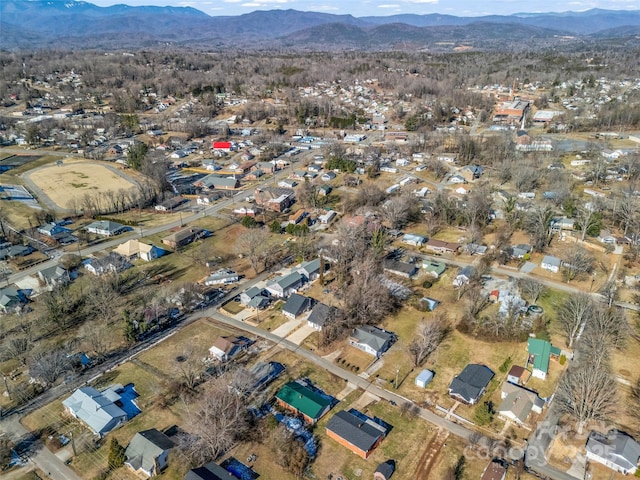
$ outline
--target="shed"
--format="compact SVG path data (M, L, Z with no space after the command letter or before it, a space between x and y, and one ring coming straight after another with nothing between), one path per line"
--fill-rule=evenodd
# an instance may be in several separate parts
M415 380L416 387L417 386L421 388L426 388L426 387L432 380L434 376L433 372L427 369L423 369L418 375Z

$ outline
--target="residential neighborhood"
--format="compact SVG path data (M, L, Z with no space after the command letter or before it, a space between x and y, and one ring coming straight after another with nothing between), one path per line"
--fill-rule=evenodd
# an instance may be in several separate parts
M106 33L103 48L71 48L73 31L48 49L28 48L38 35L25 29L23 47L0 51L4 70L0 87L0 476L15 480L136 479L345 479L618 480L638 474L640 458L640 379L637 350L640 333L640 122L633 25L614 24L622 39L598 42L598 36L550 34L542 24L498 22L410 26L416 37L387 50L376 47L389 33L367 16L337 21L332 37L355 36L333 52L315 12L288 11L292 19L273 25L272 33L288 47L248 49L242 34L235 49L222 48L225 29L210 33L203 23L211 16L183 6L151 8L144 14L164 25L190 15L190 30L203 32L199 46L139 38L139 48L123 49ZM137 6L100 7L87 3L99 36L107 23L127 26L138 13ZM477 28L516 28L538 46L508 45L485 32L479 48ZM461 33L457 42L426 42L421 35L440 35L446 28ZM31 2L11 0L1 13L11 19ZM304 50L314 36L330 50ZM395 30L411 20L400 15ZM68 2L73 17L80 3Z

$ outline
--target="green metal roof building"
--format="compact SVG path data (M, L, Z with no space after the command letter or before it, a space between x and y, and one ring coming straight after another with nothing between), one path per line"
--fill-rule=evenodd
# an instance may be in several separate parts
M332 405L331 397L324 396L301 383L295 381L285 384L277 393L275 397L280 406L303 416L307 422L313 424L329 411Z
M533 365L532 375L538 378L545 379L549 369L549 360L552 355L557 357L561 354L561 350L557 347L552 346L550 342L545 340L534 338L528 338L528 355L529 353L528 363Z

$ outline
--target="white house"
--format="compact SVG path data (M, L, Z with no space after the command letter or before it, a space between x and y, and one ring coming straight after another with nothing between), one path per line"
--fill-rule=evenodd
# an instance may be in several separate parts
M545 255L541 262L541 267L542 269L550 271L554 273L558 273L561 265L561 260L555 256Z
M611 469L626 475L628 474L635 475L640 457L640 444L627 434L616 430L611 430L605 435L598 432L592 431L589 436L586 446L586 456L588 460L600 463Z

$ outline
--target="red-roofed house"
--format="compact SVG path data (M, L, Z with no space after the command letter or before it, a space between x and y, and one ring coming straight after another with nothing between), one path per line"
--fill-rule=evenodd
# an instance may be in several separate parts
M232 150L232 146L231 142L221 141L214 141L211 147L215 150L229 152Z

